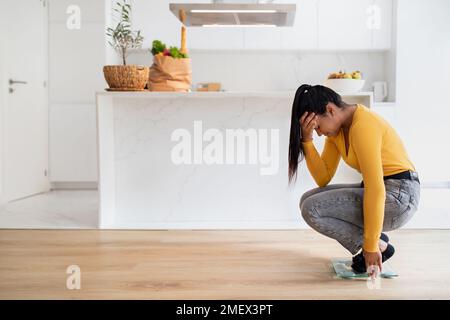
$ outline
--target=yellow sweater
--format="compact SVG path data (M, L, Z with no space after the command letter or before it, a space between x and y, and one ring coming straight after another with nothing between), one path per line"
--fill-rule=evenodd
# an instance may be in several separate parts
M392 175L407 170L417 171L408 157L406 150L399 136L386 120L362 104L358 104L353 116L348 135L349 143L348 157L346 153L345 140L342 128L336 137L326 137L324 148L320 156L312 141L303 142L307 167L319 187L326 186L335 174L341 157L351 167L361 173L364 184L363 210L364 214L364 240L363 249L369 252L378 252L378 241L383 227L385 200L385 188L383 176Z

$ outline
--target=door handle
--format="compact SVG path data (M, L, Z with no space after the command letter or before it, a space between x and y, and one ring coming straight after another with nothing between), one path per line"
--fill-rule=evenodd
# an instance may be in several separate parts
M18 81L11 79L9 79L9 85L18 84L27 84L27 82L25 81Z

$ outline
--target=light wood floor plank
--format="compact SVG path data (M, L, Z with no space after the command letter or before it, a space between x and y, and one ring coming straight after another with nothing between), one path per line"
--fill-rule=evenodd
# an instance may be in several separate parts
M0 299L236 299L450 299L450 230L401 230L389 233L392 242L396 248L396 254L389 263L401 276L396 279L382 279L380 290L370 290L365 281L336 279L330 265L330 258L350 256L338 243L311 230L245 230L155 231L41 230L0 230ZM81 268L81 290L66 290L66 267L74 264Z

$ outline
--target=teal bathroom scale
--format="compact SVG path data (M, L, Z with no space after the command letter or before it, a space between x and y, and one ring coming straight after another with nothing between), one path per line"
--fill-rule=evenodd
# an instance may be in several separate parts
M352 270L351 266L352 262L351 258L332 258L332 264L338 278L349 279L366 279L369 277L367 273L356 273ZM383 278L394 278L399 276L386 261L383 265L383 269L380 275Z

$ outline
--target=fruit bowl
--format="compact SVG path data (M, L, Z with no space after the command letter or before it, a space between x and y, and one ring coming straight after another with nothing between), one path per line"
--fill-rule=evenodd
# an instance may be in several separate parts
M324 85L325 86L339 93L355 93L359 92L363 88L365 81L366 80L360 79L326 79Z

